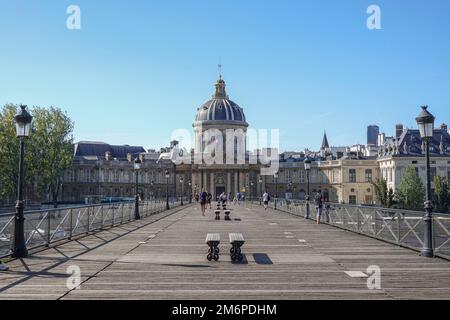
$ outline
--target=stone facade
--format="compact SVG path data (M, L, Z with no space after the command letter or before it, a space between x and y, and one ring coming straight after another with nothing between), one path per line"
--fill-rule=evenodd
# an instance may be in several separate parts
M310 196L320 189L329 201L343 203L376 204L373 182L383 177L391 188L396 191L407 165L416 167L421 178L425 181L425 161L421 141L418 130L404 130L401 125L396 125L396 137L386 138L382 133L378 150L376 146L330 147L325 133L320 151L286 152L279 156L279 170L277 179L273 176L260 176L261 165L249 160L253 156L247 151L246 138L248 125L243 109L227 97L225 81L220 78L215 85L215 92L212 98L198 108L193 125L194 136L194 147L190 152L190 163L177 165L170 159L164 159L163 155L170 154L177 145L178 141L172 141L170 148L162 148L160 152L153 150L146 151L142 147L114 146L97 142L81 142L75 145L75 157L72 167L65 173L60 200L70 202L84 202L88 199L117 198L133 198L135 193L135 173L133 169L133 160L139 156L143 162L142 168L139 172L139 193L142 199L163 198L166 194L165 170L169 170L169 193L170 197L185 196L205 190L211 192L214 199L222 192L233 195L240 192L251 198L257 198L266 190L272 195L284 198L305 199L307 192L307 174L304 167L304 161L307 155L312 161L312 168L310 174ZM450 138L447 128L444 124L440 129L435 129L435 135L431 141L432 175L447 176L450 180ZM205 154L214 154L215 158L212 164L205 159ZM230 130L234 136L237 132L242 134L229 138ZM237 154L242 154L241 163L236 158ZM230 153L233 155L231 164L228 160Z

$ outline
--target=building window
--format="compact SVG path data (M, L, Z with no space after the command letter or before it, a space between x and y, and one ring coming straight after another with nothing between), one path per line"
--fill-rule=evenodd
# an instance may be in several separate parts
M349 182L354 183L356 182L356 169L349 169Z
M373 199L372 195L365 195L365 204L373 204Z
M366 169L365 172L365 181L368 182L372 182L372 169Z
M306 180L305 175L306 172L304 170L300 170L299 173L299 177L300 183L305 183Z
M350 195L349 198L349 204L356 204L356 196L354 195Z

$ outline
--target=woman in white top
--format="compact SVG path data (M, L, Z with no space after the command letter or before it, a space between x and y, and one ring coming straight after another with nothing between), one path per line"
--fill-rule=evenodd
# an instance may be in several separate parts
M263 195L263 201L265 210L266 209L268 208L268 205L270 198L269 194L266 191Z

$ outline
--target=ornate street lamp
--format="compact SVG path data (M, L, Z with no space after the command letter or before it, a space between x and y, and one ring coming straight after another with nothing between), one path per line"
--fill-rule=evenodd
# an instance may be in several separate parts
M170 175L169 170L166 169L165 171L166 183L166 209L168 210L170 209L169 202L169 179Z
M20 109L14 118L16 126L16 135L19 139L20 148L19 159L19 169L17 191L17 195L16 210L14 228L13 250L12 255L15 258L23 258L28 256L28 253L25 242L24 229L24 223L25 219L24 214L23 188L24 160L24 149L25 139L29 136L33 117L27 112L25 105L21 105Z
M152 197L156 198L155 197L155 195L154 188L155 190L154 185L154 180L151 180L151 184L150 182L151 186L151 191L152 189L151 193Z
M192 201L192 183L189 179L188 183L190 195L189 196L189 202L191 205Z
M139 171L141 168L142 161L138 158L137 157L134 161L135 181L135 220L139 220L140 219L139 208L139 197L138 186L139 180L138 182L139 175Z
M259 181L260 189L260 197L259 201L260 199L259 203L260 201L260 207L262 204L262 186L263 180L261 176L259 176L258 183Z
M429 143L433 136L434 130L434 123L435 117L427 110L428 106L422 106L422 111L416 119L419 129L421 137L425 145L426 165L426 174L427 178L426 189L426 199L424 206L426 213L423 219L425 228L424 232L424 236L423 247L421 253L422 256L427 257L433 257L434 255L433 243L432 234L432 217L433 205L431 199L431 185L430 164Z
M304 165L307 177L307 194L305 198L306 202L306 213L305 218L308 219L310 218L310 205L309 201L310 195L310 176L311 164L312 162L308 155L304 161Z
M277 171L274 175L275 183L275 195L274 208L275 210L277 209L277 205L278 189L278 173Z
M182 207L184 205L183 201L184 193L184 178L182 177L180 178L181 190L181 203L180 203Z

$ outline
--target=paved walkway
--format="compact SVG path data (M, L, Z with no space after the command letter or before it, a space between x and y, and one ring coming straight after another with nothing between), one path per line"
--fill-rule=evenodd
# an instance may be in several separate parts
M312 222L277 211L269 210L265 211L259 207L232 207L232 222L214 220L212 210L203 218L197 206L176 209L142 220L101 232L45 250L26 259L13 261L8 264L10 271L0 273L0 299L240 299L422 299L437 298L450 299L450 261L422 258L415 252L325 225L316 225ZM247 241L243 248L245 259L243 264L232 264L229 255L228 233L241 232ZM366 272L369 265L378 265L381 269L381 290L368 290L366 278L352 277L348 271ZM207 248L204 241L207 232L221 233L221 256L219 262L207 262L206 257ZM81 290L69 290L66 284L68 279L67 268L73 265L79 266L81 271Z

